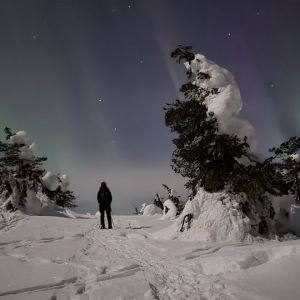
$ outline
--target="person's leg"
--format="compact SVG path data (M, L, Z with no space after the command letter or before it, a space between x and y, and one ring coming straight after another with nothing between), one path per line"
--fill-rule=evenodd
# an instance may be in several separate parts
M100 213L100 216L101 228L105 228L104 213L104 209L99 209Z
M108 224L108 228L111 229L112 227L111 211L111 210L110 206L109 208L106 209L106 212Z

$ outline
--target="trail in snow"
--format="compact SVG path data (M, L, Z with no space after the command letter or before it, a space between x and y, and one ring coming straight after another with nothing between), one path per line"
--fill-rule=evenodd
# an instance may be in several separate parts
M268 242L253 244L238 243L216 244L202 244L198 242L168 241L153 239L151 234L171 223L152 217L115 216L116 230L100 230L96 220L57 218L59 217L27 217L6 230L0 231L0 292L1 300L27 300L103 299L107 300L114 299L180 299L232 300L269 299L300 299L300 291L296 280L300 275L300 245L299 240L283 242ZM285 270L286 265L289 269Z

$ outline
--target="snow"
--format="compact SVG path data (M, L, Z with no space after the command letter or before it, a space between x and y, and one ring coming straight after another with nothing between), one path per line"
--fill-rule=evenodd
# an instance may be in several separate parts
M114 222L119 225L112 230L99 230L99 218L74 218L33 216L23 215L21 219L15 214L10 218L7 214L5 218L5 226L0 226L0 265L0 295L2 300L79 299L139 299L143 300L158 299L201 299L220 300L281 299L294 300L300 298L300 288L298 282L300 274L300 240L252 242L208 242L153 239L153 235L177 221L160 220L160 216L113 216ZM137 222L139 230L127 226L128 222Z
M200 54L196 54L194 60L189 63L185 63L186 68L192 71L195 77L194 84L202 88L218 88L219 93L210 97L210 98L205 101L209 112L214 112L218 120L220 127L220 133L223 133L236 135L240 138L247 136L251 151L255 151L257 142L254 127L247 121L238 116L242 108L242 102L239 88L235 81L234 76L227 70L221 67L209 60L204 56ZM210 74L210 78L206 79L198 79L196 75L200 72Z
M164 209L163 210L163 214L162 218L166 220L170 220L175 219L175 218L177 214L177 209L174 203L169 199L167 199L163 204Z
M57 176L48 171L47 171L45 175L42 177L42 181L44 186L51 191L55 191L58 188L59 184L59 180Z
M151 216L157 214L162 214L162 209L161 209L155 205L153 204L148 204L150 205L146 205L143 210L143 216Z

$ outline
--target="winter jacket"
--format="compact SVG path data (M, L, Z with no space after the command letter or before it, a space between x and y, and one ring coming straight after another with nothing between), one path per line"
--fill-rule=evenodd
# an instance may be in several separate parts
M110 207L112 200L112 196L110 191L107 186L101 186L98 192L97 197L98 202L100 207L104 209L109 208L111 208Z

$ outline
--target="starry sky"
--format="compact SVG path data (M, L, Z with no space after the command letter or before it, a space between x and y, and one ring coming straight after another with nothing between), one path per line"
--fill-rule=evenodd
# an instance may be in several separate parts
M184 180L172 172L170 165L171 155L174 148L171 142L172 136L164 124L164 104L178 98L178 89L185 80L185 70L170 59L170 52L179 44L192 45L195 51L203 54L234 74L242 93L243 105L242 116L253 124L257 131L259 153L266 154L269 148L278 144L292 135L300 135L300 86L299 82L300 60L300 0L184 0L0 0L0 127L10 126L15 131L26 130L33 141L37 142L37 154L48 157L47 169L56 173L66 173L70 175L72 188L78 198L79 210L93 212L97 209L96 194L101 181L106 181L113 194L113 213L133 213L133 205L151 201L156 192L163 192L161 184L166 183L184 195Z

